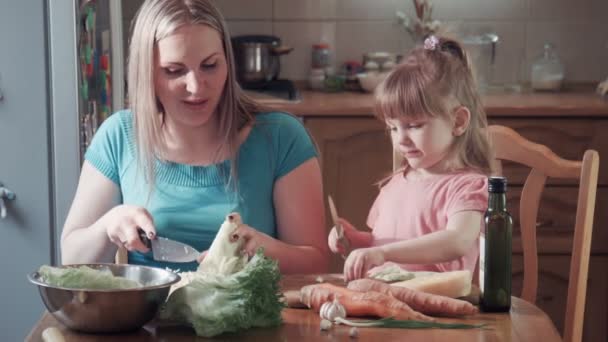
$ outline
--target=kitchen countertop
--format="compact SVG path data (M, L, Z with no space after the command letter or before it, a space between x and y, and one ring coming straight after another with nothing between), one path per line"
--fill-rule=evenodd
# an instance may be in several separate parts
M594 92L593 87L580 87L572 90L553 93L524 92L520 93L513 92L493 93L483 96L483 100L488 116L492 117L507 116L505 117L531 116L548 117L552 116L561 117L608 117L608 98L603 98ZM300 90L301 100L296 103L278 99L270 99L266 97L255 97L261 102L277 110L282 110L297 115L307 117L343 116L358 117L372 116L373 110L373 95L368 93L351 92L328 93L306 90Z

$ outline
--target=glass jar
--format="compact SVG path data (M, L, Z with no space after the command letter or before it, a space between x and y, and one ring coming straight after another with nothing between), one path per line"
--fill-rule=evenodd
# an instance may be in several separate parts
M318 44L314 44L312 48L311 65L312 69L323 69L329 67L331 63L331 53L329 44L323 43Z
M534 61L531 68L531 86L533 90L554 91L558 90L561 88L564 77L564 67L556 53L552 44L546 43L544 46L543 54Z

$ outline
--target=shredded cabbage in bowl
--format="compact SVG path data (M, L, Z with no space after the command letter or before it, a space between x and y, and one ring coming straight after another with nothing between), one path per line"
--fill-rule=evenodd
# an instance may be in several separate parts
M40 280L52 286L67 288L99 290L126 289L140 288L144 285L137 281L118 276L114 276L109 269L96 269L86 266L70 267L62 268L43 265L38 271L40 276Z

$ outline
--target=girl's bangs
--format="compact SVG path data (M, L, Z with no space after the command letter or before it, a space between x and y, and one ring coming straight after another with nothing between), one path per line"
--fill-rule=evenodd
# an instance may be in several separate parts
M419 119L429 116L433 117L438 115L443 112L442 104L438 101L428 100L438 98L429 83L428 77L425 77L419 68L406 65L402 66L390 73L386 79L378 86L375 92L375 104L374 108L375 114L381 120L406 118L411 119Z

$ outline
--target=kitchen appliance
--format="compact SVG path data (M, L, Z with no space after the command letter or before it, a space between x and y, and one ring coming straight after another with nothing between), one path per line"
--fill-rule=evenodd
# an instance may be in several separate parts
M237 80L243 88L250 90L254 90L293 100L297 98L297 93L294 85L291 81L283 79L279 79L280 69L280 56L287 54L293 50L293 48L282 45L280 38L268 35L241 35L232 38L232 43L235 59L235 63Z
M200 254L196 249L189 245L181 242L163 237L158 237L154 239L149 239L144 231L140 229L139 232L139 237L146 246L152 250L154 260L164 262L191 262L196 261Z

